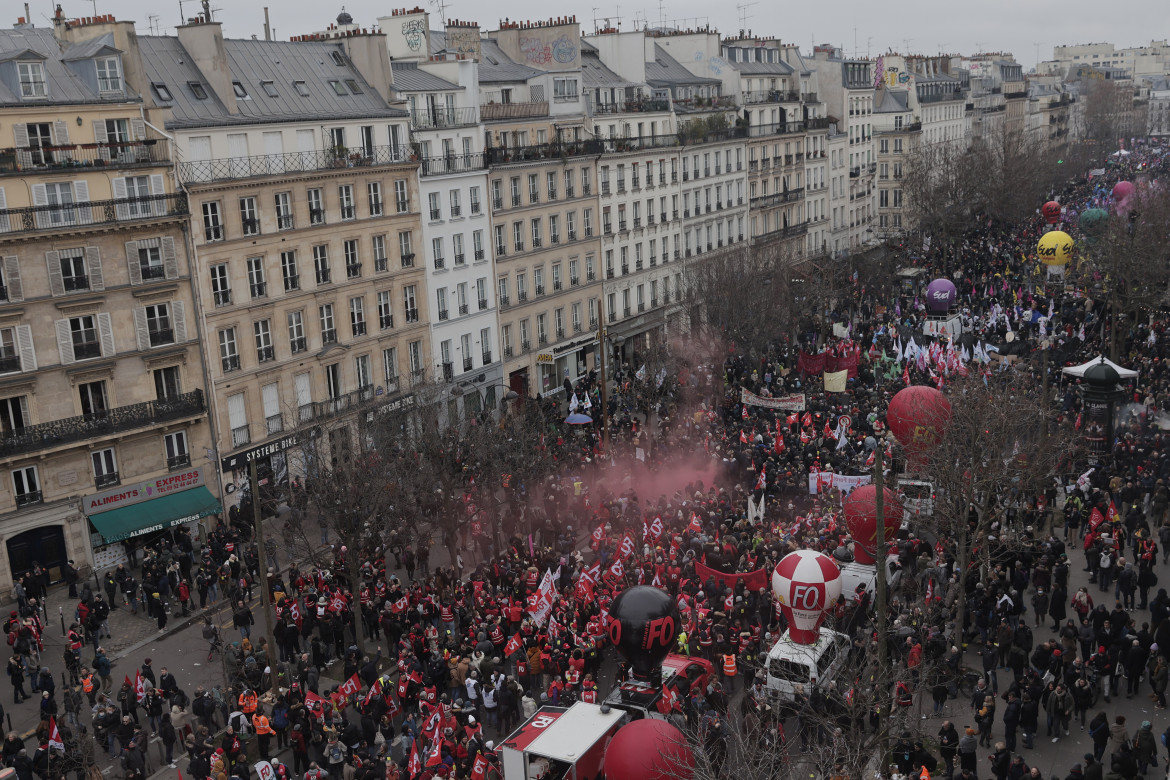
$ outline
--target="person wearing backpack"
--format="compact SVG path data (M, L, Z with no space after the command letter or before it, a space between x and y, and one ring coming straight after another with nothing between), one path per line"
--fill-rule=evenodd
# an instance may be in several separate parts
M341 743L335 734L332 734L323 751L328 767L329 776L334 780L343 780L343 769L346 757L346 746Z
M289 746L288 736L290 707L282 694L273 707L271 719L271 725L275 732L277 737L277 747L278 751Z
M1102 760L1109 740L1109 725L1107 716L1104 711L1100 711L1089 724L1088 734L1093 741L1094 747L1094 758L1099 762Z

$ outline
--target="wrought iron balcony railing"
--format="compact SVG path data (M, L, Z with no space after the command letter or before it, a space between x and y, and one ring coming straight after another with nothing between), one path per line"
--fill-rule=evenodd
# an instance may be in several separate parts
M173 399L146 402L114 408L107 411L25 426L0 439L0 457L15 456L63 445L77 443L135 429L157 425L200 413L206 409L202 390L196 390Z
M147 140L100 144L84 144L38 147L20 147L0 149L0 176L25 175L36 172L63 171L72 171L76 169L107 168L122 169L163 165L169 163L169 145L156 139Z
M322 150L181 162L178 167L180 179L187 183L198 183L269 176L278 176L301 172L309 172L328 169L403 164L411 161L412 152L409 146L376 146L366 149L348 149L344 147Z
M106 225L169 217L186 217L189 213L186 193L174 193L165 195L63 204L56 204L8 209L0 209L0 234L41 231L58 231L81 227Z

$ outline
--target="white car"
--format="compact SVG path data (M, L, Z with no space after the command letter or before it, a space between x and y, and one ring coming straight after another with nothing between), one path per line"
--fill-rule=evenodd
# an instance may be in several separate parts
M768 652L765 683L769 697L778 701L794 701L796 686L801 686L807 695L814 687L826 687L831 685L846 664L851 646L850 639L846 634L822 627L817 641L807 646L793 642L786 631Z

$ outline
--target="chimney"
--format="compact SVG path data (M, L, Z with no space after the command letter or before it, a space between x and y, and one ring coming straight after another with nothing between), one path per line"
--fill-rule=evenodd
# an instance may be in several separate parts
M225 106L230 114L238 114L238 109L220 22L197 20L177 28L178 39L216 96Z
M371 33L350 35L337 39L355 68L377 93L388 102L392 99L390 87L392 76L386 37L384 34Z

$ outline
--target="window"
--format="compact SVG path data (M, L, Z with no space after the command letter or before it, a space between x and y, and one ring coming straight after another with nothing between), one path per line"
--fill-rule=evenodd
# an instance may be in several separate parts
M27 402L27 396L21 396L0 399L0 436L7 438L13 437L23 431L30 421Z
M173 98L169 89L164 83L154 82L151 85L157 98L162 102L172 102Z
M562 266L558 263L553 265L552 266L552 278L554 291L560 291L563 285L562 278Z
M522 273L516 273L516 279L517 295L518 301L523 302L527 300L527 291L526 274Z
M253 299L266 297L267 292L266 287L266 280L262 257L251 257L246 260L250 292Z
M593 228L592 209L587 208L583 210L583 220L584 234L586 238L593 236Z
M523 224L520 220L513 223L513 242L515 251L520 252L524 251L524 233Z
M513 207L521 206L520 181L519 177L510 177L510 185L511 203Z
M365 335L367 331L364 313L364 297L352 297L350 301L351 332L354 337Z
M341 81L333 79L329 79L328 83L336 95L341 96L346 96L347 94L346 90Z
M119 57L103 57L96 60L96 67L99 91L104 92L119 92L123 90Z
M538 267L533 270L534 288L536 295L543 295L545 292L544 279L544 271L543 267Z
M418 314L415 285L408 285L403 288L404 307L406 323L418 322Z
M473 368L473 358L471 352L470 334L463 334L460 338L460 351L462 356L463 366L463 371L471 371Z
M168 304L157 304L145 306L145 315L150 346L154 347L174 343L176 339Z
M398 235L400 251L400 258L402 267L412 267L415 255L412 246L412 233L408 231L401 231Z
M450 216L453 218L461 216L461 201L460 192L458 189L454 189L449 192L450 206Z
M40 503L42 499L37 466L27 466L12 471L13 489L14 496L17 507L22 507Z
M358 243L356 239L348 239L343 242L343 252L347 279L357 278L361 276L361 264L359 260L358 247Z
M65 292L79 291L91 289L86 267L85 250L81 248L63 250L59 252L59 260L62 285Z
M331 277L328 254L328 246L323 244L312 246L312 249L316 279L316 283L320 285L331 283Z
M429 219L433 222L441 220L441 205L439 193L429 193L428 197L429 211Z
M504 306L509 305L508 280L506 276L497 278L497 297L499 305Z
M210 266L211 284L215 306L225 306L231 304L231 297L230 282L228 272L228 266L224 264Z
M547 172L546 177L546 183L549 200L556 200L558 196L557 189L557 176L555 172Z
M169 469L183 468L190 464L190 456L185 431L178 431L164 435L164 452L167 459L167 465Z
M95 315L84 315L68 319L74 361L101 357L102 353L97 328Z
M405 213L409 211L409 198L407 186L407 181L403 179L395 180L395 200L397 214Z
M380 182L369 182L367 185L369 204L369 213L371 217L382 216L384 212L381 184Z
M469 196L470 206L470 211L471 215L479 215L482 211L482 205L480 195L480 189L477 185L470 188Z
M444 321L450 318L447 304L447 289L441 287L436 290L437 317L439 321Z
M298 95L305 97L309 97L310 93L306 85L305 81L299 80L294 80L293 83L294 88Z
M566 213L566 237L568 241L575 241L577 238L577 230L576 211L571 211Z
M453 375L453 366L451 354L451 340L443 340L440 344L440 360L444 379L449 381Z
M274 359L274 350L272 342L270 321L266 319L254 322L254 334L257 353L257 360L262 363Z
M549 215L549 227L550 241L551 245L558 245L560 242L559 219L559 215Z
M485 327L481 329L479 334L480 340L482 363L486 366L492 362L492 356L491 347L492 341L490 328Z
M444 246L443 237L437 237L432 239L432 256L434 268L439 271L445 267Z
M237 98L242 99L249 99L249 96L245 88L241 82L233 81L233 90Z
M539 344L543 345L548 342L547 321L547 314L543 313L537 314L537 334Z
M317 225L324 224L325 220L325 215L322 192L319 188L312 188L307 190L307 196L309 208L310 225Z
M380 328L384 330L393 327L393 315L390 291L381 291L377 293L377 309Z
M245 394L240 392L227 396L227 406L232 438L232 447L238 447L250 443L250 426L246 406Z
M153 370L153 375L156 393L156 399L160 401L175 400L180 394L180 378L178 365Z
M513 356L512 326L509 324L503 324L501 331L501 336L504 355L505 357L509 357Z
M42 98L47 97L47 91L43 64L39 62L17 62L17 69L21 95L22 98Z
M352 185L342 185L338 188L341 216L342 220L352 220L356 218L356 210Z
M337 339L333 309L333 304L324 304L319 307L319 317L322 335L322 344L328 344L336 343Z
M575 78L563 77L554 77L554 102L570 102L578 100L578 80Z
M295 354L307 350L307 345L304 331L303 316L300 311L296 311L288 313L287 318L288 329L290 344L290 351Z
M202 203L203 223L206 242L222 241L224 237L219 201L212 201Z
M537 174L528 174L528 181L529 203L533 204L538 203L540 199L539 184L539 180Z
M423 375L422 348L421 341L417 340L408 343L408 356L409 366L412 378L421 379Z
M275 194L275 205L278 230L284 230L291 229L294 224L293 213L291 203L291 195L288 191Z
M268 97L277 98L279 94L272 81L262 81L261 84L263 90Z
M206 100L208 96L204 85L198 82L193 81L188 83L188 86L193 96L198 100Z
M227 373L239 369L240 365L234 328L226 328L219 331L219 344L222 368L224 373Z
M476 285L478 304L478 309L481 311L487 309L488 303L486 288L487 281L486 277L481 277L476 281Z
M345 79L345 83L349 90L351 94L357 95L358 94L362 94L362 91L359 87L358 83L353 79Z
M372 254L375 262L375 272L384 272L388 270L388 261L386 253L385 239L385 235L379 234L371 237Z
M104 380L78 384L78 392L80 408L83 416L90 418L103 416L109 412L109 404Z
M281 267L284 290L287 292L299 289L299 276L295 250L290 250L281 252Z
M464 315L468 313L469 309L467 291L467 282L458 283L457 290L457 301L460 315Z
M464 242L464 235L461 233L452 236L454 264L458 266L466 265L466 260Z
M398 377L399 375L398 371L397 348L387 348L383 350L384 378L387 392L393 392L397 390Z

